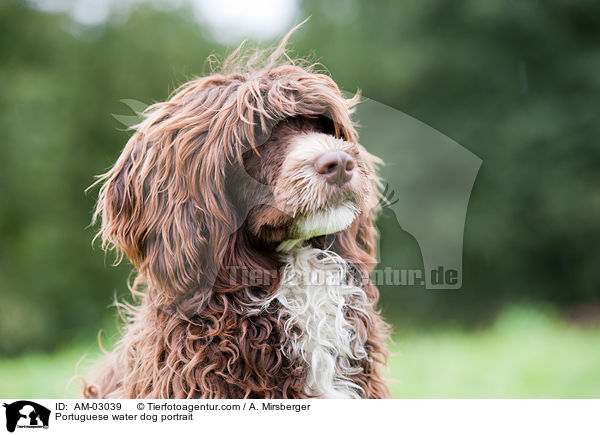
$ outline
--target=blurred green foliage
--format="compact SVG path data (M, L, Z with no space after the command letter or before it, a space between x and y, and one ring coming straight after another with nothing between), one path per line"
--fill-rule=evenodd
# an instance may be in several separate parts
M600 149L599 144L600 34L597 30L600 3L591 1L531 0L368 2L320 2L303 1L299 15L313 17L293 38L292 46L298 56L316 56L345 90L362 89L364 95L418 118L460 143L484 160L471 198L465 230L463 288L457 291L427 291L423 289L382 287L382 304L390 317L427 325L439 322L473 324L489 322L505 304L523 301L551 304L561 308L600 301L600 226ZM113 311L106 310L115 294L125 295L130 266L109 267L113 259L90 245L95 231L88 227L97 191L84 195L84 190L114 162L129 135L110 114L129 114L121 99L134 99L147 103L162 100L179 84L193 76L209 72L206 56L227 51L211 40L187 10L159 12L146 4L125 20L116 19L92 28L79 27L66 16L38 12L19 2L5 1L0 6L0 353L13 354L30 350L48 350L80 336L89 339ZM383 266L410 267L420 256L414 241L386 210L380 221Z

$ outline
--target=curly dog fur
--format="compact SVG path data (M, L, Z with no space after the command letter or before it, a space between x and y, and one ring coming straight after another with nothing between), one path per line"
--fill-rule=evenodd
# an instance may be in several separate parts
M375 263L376 232L371 222L377 209L379 181L374 172L377 159L360 146L351 113L360 96L345 100L333 79L303 62L291 60L284 51L289 34L272 54L244 56L240 48L225 60L221 72L190 81L175 91L169 100L150 106L113 168L99 178L101 189L95 217L102 219L99 234L105 249L115 249L120 260L125 254L138 271L131 289L138 303L124 306L127 320L121 340L103 362L103 367L85 387L84 396L92 398L283 398L338 397L384 398L390 396L382 375L387 355L385 344L388 329L376 310L378 291L368 278ZM328 150L343 152L356 162L351 181L342 186L324 182L307 161ZM306 274L315 271L327 274L328 282L306 283Z

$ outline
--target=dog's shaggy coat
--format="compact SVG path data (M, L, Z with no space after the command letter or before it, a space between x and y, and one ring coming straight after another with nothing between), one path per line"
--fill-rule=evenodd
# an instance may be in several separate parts
M94 381L85 385L84 396L97 398L382 398L390 396L381 374L386 358L386 326L375 309L379 293L368 277L374 263L376 233L371 222L378 203L378 180L373 170L376 159L357 143L357 134L350 116L359 96L346 101L332 78L287 57L284 50L288 36L259 68L237 51L224 62L222 72L190 81L177 89L169 100L150 106L112 169L98 179L101 187L96 215L102 222L99 234L105 247L126 255L138 271L131 288L139 304L125 307L127 320L123 337ZM342 186L327 184L313 169L312 160L327 150L342 150L357 162L351 181ZM259 280L248 281L248 273Z

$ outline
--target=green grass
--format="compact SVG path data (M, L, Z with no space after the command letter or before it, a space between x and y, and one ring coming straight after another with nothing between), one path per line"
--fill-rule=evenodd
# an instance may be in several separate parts
M85 346L73 346L51 354L43 354L35 353L12 359L0 358L0 397L5 398L65 398L80 397L81 385L74 378L76 374L85 374L85 367L90 367L93 358L101 354L96 343Z
M413 332L395 333L389 376L397 381L390 385L395 398L569 398L600 397L600 329L584 329L564 323L551 316L532 309L516 308L505 312L490 329L466 332L458 330L417 333ZM87 353L89 357L81 363L77 372L81 374L98 353L97 346L92 343L85 346L76 346L51 354L30 354L17 359L0 359L0 397L13 398L49 398L72 397L77 393L78 384L74 381L68 389L67 382L76 372L76 367L82 356Z
M600 329L584 329L571 325L532 309L514 308L501 315L492 328L474 332L448 331L429 334L417 334L395 335L396 343L392 348L395 353L390 363L390 375L398 381L391 385L393 396L400 398L600 398Z

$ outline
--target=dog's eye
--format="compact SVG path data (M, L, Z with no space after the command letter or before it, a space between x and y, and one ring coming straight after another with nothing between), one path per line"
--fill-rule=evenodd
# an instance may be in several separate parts
M326 134L333 136L337 136L335 134L335 125L332 119L326 116L320 116L315 119L317 126L317 131Z

